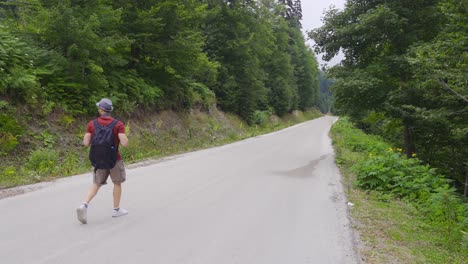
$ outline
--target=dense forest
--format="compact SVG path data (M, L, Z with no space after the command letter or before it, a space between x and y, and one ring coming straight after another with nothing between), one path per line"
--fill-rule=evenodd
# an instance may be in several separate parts
M317 106L319 98L318 65L313 53L306 45L300 23L302 16L300 0L265 0L261 1L241 0L232 1L220 0L149 0L141 1L119 0L0 0L0 110L0 153L5 154L16 147L25 131L17 122L16 116L27 113L36 115L35 120L59 111L75 118L79 116L86 117L95 113L95 103L103 97L111 98L121 114L128 114L145 111L207 109L215 105L225 111L239 115L250 124L254 124L257 113L268 113L280 116L298 109L303 110Z
M342 51L346 57L342 63L328 71L335 79L333 90L335 98L334 106L340 115L349 115L356 124L367 132L380 135L404 150L408 158L416 157L432 165L452 180L454 186L467 193L468 169L468 30L467 0L462 0L370 1L356 0L347 0L344 10L331 9L326 12L323 26L308 33L316 43L315 48L316 52L324 53L324 59L329 60Z

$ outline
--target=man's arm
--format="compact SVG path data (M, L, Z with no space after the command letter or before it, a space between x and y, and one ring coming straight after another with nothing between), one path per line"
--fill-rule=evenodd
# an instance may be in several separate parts
M120 142L121 145L125 147L128 145L128 139L125 133L119 133L118 135Z
M90 133L85 133L83 140L83 144L86 146L89 146L91 142L92 134Z

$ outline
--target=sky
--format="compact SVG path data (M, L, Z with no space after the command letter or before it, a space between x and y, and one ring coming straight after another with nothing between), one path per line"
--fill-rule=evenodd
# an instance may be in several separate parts
M328 9L332 5L339 9L343 9L345 4L346 0L302 0L302 12L303 16L302 25L304 33L311 30L319 27L323 24L321 20L323 16L324 11ZM316 55L318 61L320 66L326 63L328 66L332 66L340 62L343 57L341 53L329 62L325 62L321 59L321 55ZM310 40L308 40L308 43L311 47L314 43Z

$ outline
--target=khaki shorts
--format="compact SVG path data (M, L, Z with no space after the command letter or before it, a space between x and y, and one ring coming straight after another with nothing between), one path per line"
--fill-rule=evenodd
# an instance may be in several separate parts
M116 164L115 164L114 168L110 169L99 169L95 171L93 179L93 183L94 183L100 186L107 184L107 178L110 176L113 183L115 184L119 184L125 182L126 178L126 174L125 167L123 161L124 160L117 160Z

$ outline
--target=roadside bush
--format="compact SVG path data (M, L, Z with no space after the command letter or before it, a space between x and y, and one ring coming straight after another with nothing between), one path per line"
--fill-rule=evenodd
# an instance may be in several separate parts
M192 98L193 106L197 106L202 107L205 109L210 109L211 106L215 104L216 100L216 98L215 93L211 90L205 85L200 83L190 83L191 94Z
M18 141L19 137L21 137L24 132L23 128L19 124L15 118L9 115L0 112L0 155L5 154L14 149L18 145Z
M14 181L17 177L17 171L15 167L13 166L8 166L4 168L2 172L1 170L0 173L0 187L4 184L1 184L1 183L5 183Z
M59 159L59 156L55 150L51 149L37 149L31 153L25 165L25 168L30 171L31 171L37 175L41 175L41 176L53 174Z
M463 222L464 218L468 212L466 207L457 196L453 188L444 187L440 187L432 194L426 202L422 204L421 209L427 216L430 220L448 224L448 228L460 222L462 228L468 228L468 222Z
M79 172L79 168L83 167L83 162L80 158L78 154L74 152L67 152L69 153L64 153L60 154L61 158L60 166L57 166L57 171L61 174L68 175L72 175ZM86 162L86 164L90 164L88 163ZM86 158L85 161L87 161Z
M388 192L392 194L396 197L405 198L412 200L425 200L429 199L430 195L440 188L447 188L447 181L433 169L426 165L421 165L418 159L408 159L398 152L394 152L390 149L389 151L377 155L369 154L369 158L352 166L352 171L356 173L357 179L357 185L362 188L384 192Z
M269 120L270 115L271 117L272 111L270 110L264 111L256 110L254 113L253 123L260 126L265 125Z
M346 117L342 117L339 122L335 124L332 128L336 133L346 135L346 139L341 142L345 148L358 152L373 153L377 153L386 151L388 149L389 145L383 142L381 138L377 136L367 135L362 131L358 129L354 128L353 124L348 120L350 119Z
M346 118L341 118L332 128L333 142L336 148L337 160L346 179L351 178L355 186L365 191L348 191L351 196L355 195L361 199L354 201L356 205L354 210L362 210L363 215L358 216L359 220L367 222L367 228L372 231L363 235L369 241L384 241L391 244L386 250L385 255L392 255L396 247L414 251L407 260L401 263L463 263L468 249L468 204L463 202L447 179L433 168L424 164L417 158L409 159L403 154L403 150L389 148L387 143L376 137L367 135L357 128ZM421 261L413 261L419 254L422 254ZM390 229L382 232L383 224ZM382 202L389 204L381 209Z
M340 135L338 145L362 156L351 165L351 170L356 176L356 184L359 188L378 192L381 197L388 201L393 197L407 200L413 203L426 220L445 229L453 241L463 241L463 230L468 230L468 208L458 197L455 191L449 184L449 180L428 165L424 165L418 158L409 159L404 155L402 149L385 148L387 144L377 137L368 135L353 126L347 118L342 118L333 128L333 132Z

